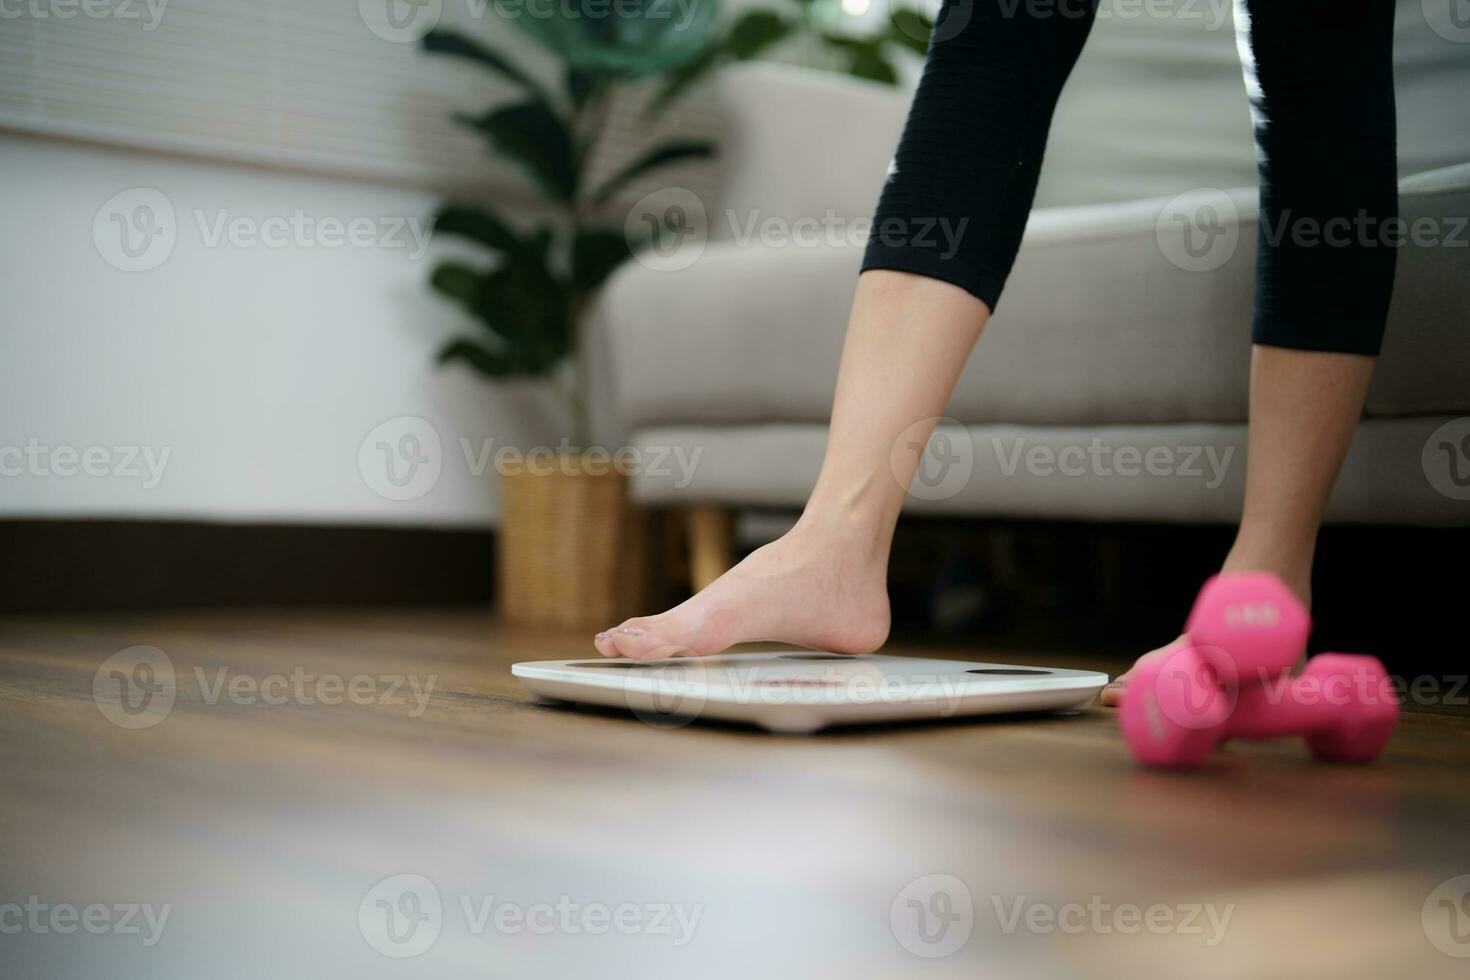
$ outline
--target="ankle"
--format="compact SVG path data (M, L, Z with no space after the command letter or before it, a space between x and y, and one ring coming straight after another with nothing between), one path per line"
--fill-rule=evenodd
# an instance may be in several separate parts
M1222 565L1221 572L1267 571L1275 574L1309 609L1311 605L1311 584L1313 557L1311 552L1283 552L1278 549L1256 549L1243 548L1238 542Z
M789 534L797 540L810 540L822 547L834 546L854 549L868 560L886 561L893 535L893 522L876 509L858 504L823 505L814 501L808 505Z

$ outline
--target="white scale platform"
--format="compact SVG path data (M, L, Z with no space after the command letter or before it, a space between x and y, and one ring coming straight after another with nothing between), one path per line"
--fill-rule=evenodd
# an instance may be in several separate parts
M1109 679L1106 674L1090 671L872 654L859 656L793 650L652 661L592 659L516 663L511 670L531 694L544 701L585 703L628 710L652 724L672 728L700 718L752 723L773 732L810 733L832 725L861 724L1020 712L1063 711L1087 706Z

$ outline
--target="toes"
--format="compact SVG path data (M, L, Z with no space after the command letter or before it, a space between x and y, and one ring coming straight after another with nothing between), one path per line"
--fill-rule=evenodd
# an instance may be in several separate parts
M1133 670L1139 666L1169 655L1179 648L1186 641L1183 636L1174 641L1139 658L1132 668L1107 684L1099 694L1099 703L1104 706L1115 707L1121 703L1126 692Z
M609 630L598 633L594 639L594 644L600 653L608 657L621 657L633 659L652 659L647 651L653 638L649 625L643 620L626 620L620 625Z
M643 660L662 659L693 655L693 651L685 645L673 641L662 635L657 628L634 626L614 632L612 639L621 655L630 659Z
M1099 701L1102 706L1115 707L1120 704L1126 691L1129 675L1125 674L1107 684L1100 693Z
M645 642L642 638L646 635L643 627L633 626L621 626L616 628L609 634L608 641L614 651L613 655L630 659L647 659L639 654Z
M618 626L597 633L594 637L594 646L604 657L619 657L626 656L621 647L620 641L624 641L630 637L639 635L641 629L634 620L628 620Z
M687 632L667 617L629 619L617 627L598 633L594 638L594 645L603 656L642 660L648 660L695 656L705 652L681 641Z

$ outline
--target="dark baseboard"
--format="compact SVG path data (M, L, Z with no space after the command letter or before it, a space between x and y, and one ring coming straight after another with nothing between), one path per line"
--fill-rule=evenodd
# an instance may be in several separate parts
M204 607L374 605L489 603L495 595L495 533L491 530L219 524L179 521L67 520L0 520L0 612L74 612ZM1196 591L1228 550L1233 531L1223 526L1108 525L1062 522L906 518L900 526L889 571L896 637L1036 650L1084 648L1126 656L1174 637ZM1317 556L1313 648L1373 652L1403 669L1424 664L1465 671L1465 643L1459 610L1470 591L1470 568L1462 562L1470 530L1330 525L1322 531ZM664 608L686 596L683 583L667 581L650 608ZM935 610L955 608L955 597L968 612L945 623Z
M72 520L0 520L0 612L57 612L266 605L284 606L490 602L494 594L494 533L489 530L223 524L177 521Z

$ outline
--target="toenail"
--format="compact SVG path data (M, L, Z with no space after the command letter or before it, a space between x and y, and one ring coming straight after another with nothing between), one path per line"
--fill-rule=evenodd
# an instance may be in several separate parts
M644 629L637 627L621 627L616 631L622 634L632 636L639 636L644 634Z
M594 639L599 640L603 639L610 635L610 631L602 631L597 633L596 632Z
M1127 685L1127 681L1123 679L1118 679L1112 681L1105 686L1108 688L1125 688Z

